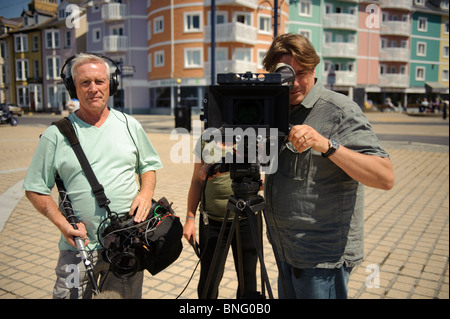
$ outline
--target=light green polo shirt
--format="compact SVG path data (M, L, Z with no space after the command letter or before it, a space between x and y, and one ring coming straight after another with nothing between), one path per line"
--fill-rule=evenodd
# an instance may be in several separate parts
M81 121L74 112L68 117L73 124L80 143L100 184L104 187L106 195L111 202L109 206L112 211L119 213L128 212L139 188L136 176L151 170L156 170L162 167L160 159L139 122L132 117L115 110L111 109L108 117L103 125L98 128ZM51 125L42 135L27 173L24 184L24 190L49 195L55 184L55 177L58 172L63 181L77 218L85 224L90 242L87 249L100 249L101 246L97 239L97 229L99 225L107 216L106 210L98 206L87 179L71 146L55 125ZM62 236L58 246L62 250L75 250Z

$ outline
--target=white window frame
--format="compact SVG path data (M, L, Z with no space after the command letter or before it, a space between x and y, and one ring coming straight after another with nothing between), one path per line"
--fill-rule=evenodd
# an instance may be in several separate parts
M260 69L264 69L262 62L267 52L267 49L258 49L257 52L257 67Z
M425 57L427 54L427 44L428 43L419 41L416 45L416 55L418 56Z
M117 24L119 25L114 25L110 26L109 30L109 34L112 35L123 36L125 32L124 31L124 25L122 24Z
M224 62L228 60L228 48L226 47L216 47L215 56L216 63L219 62ZM208 47L208 61L211 62L211 47Z
M244 17L244 22L243 24L250 26L253 26L253 17L251 13L250 12L238 11L239 12L235 12L233 16L233 21L234 23L239 22L237 17L242 16ZM240 22L241 23L243 22Z
M102 36L101 28L94 28L92 32L92 41L95 43L101 42ZM97 36L98 34L98 38Z
M39 60L34 60L33 67L33 77L35 78L39 78Z
M164 50L154 51L154 67L163 67L165 64L165 57Z
M59 49L60 47L60 34L59 30L58 30L52 29L54 30L46 30L45 33L45 48L48 49ZM49 34L51 38L50 39L49 38ZM50 40L50 44L49 41L49 40Z
M312 17L312 12L313 8L312 3L310 0L300 0L298 6L298 15L304 17Z
M47 88L47 107L49 108L53 108L58 106L58 86L56 85L49 85Z
M268 35L272 34L272 16L270 15L262 14L258 14L258 33L263 34L268 34Z
M300 29L298 30L298 34L299 34L305 37L309 40L312 41L312 30L306 29Z
M71 46L71 38L72 32L70 31L66 31L65 34L65 38L64 47L67 48Z
M38 51L39 49L39 36L37 35L33 35L32 38L32 51Z
M443 45L442 50L442 57L445 58L449 58L449 45Z
M155 17L153 21L153 30L154 34L164 33L164 16L157 16L159 17Z
M415 71L415 80L418 81L425 81L426 75L426 70L424 66L416 66ZM421 75L418 73L422 72L423 74Z
M54 79L58 79L59 77L59 72L58 74L61 65L60 62L60 58L57 56L48 56L46 59L46 78L47 80Z
M441 70L441 81L444 82L449 82L449 69L447 68L445 68Z
M17 102L19 105L20 106L29 106L29 91L27 86L17 86L16 90L17 96Z
M18 59L14 62L16 63L16 81L26 81L29 75L29 67L28 60L26 59Z
M419 17L418 19L417 26L417 30L421 32L427 32L428 23L428 19L425 17Z
M184 51L184 68L186 69L201 68L203 67L203 48L185 48ZM194 55L198 54L198 57L194 57L196 56ZM198 61L196 61L197 59L198 58Z
M252 48L236 48L234 51L233 56L233 60L248 62L252 62L252 56L253 56L252 52ZM240 55L243 54L244 59L240 59L239 60L238 55Z
M202 12L198 11L193 11L191 12L184 12L183 17L183 29L184 33L195 33L202 32L203 28L202 29L203 23L203 17ZM198 27L194 27L193 24L193 20L191 20L195 18L198 18Z
M17 34L19 35L14 35L14 44L15 52L28 52L28 38L26 34ZM16 41L19 40L19 42Z
M34 102L36 111L37 110L42 110L42 85L40 84L29 84L28 87L28 106L32 104L32 102ZM34 101L30 100L33 98Z
M220 10L221 11L216 11L216 23L217 25L220 24L228 23L228 13L229 12ZM211 25L211 11L208 12L207 20L207 24L210 25Z

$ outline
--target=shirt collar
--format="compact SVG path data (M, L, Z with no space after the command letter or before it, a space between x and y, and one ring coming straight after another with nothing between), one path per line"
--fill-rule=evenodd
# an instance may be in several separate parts
M324 89L324 87L322 83L316 79L315 78L315 83L313 87L300 104L301 105L306 108L312 108L320 97Z

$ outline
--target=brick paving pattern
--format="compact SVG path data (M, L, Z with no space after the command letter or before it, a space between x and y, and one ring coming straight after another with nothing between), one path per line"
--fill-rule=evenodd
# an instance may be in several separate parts
M384 146L390 154L395 169L396 183L391 192L366 188L365 209L365 261L351 273L349 285L349 297L353 299L449 299L449 148L445 146L400 142L384 142ZM37 212L23 195L21 186L40 134L45 130L45 126L26 126L20 124L16 127L0 126L0 242L0 299L51 299L55 277L54 270L58 253L57 244L60 234L56 227ZM155 197L165 197L174 204L175 211L184 223L188 192L192 171L192 163L174 163L170 155L173 148L183 135L170 135L174 122L171 116L137 116L148 133L150 139L160 155L164 166L157 174L157 185ZM144 282L143 297L153 299L173 299L182 291L192 274L198 259L189 245L183 240L184 248L180 258L165 271L154 276L146 273ZM448 136L448 124L432 127L425 124L443 119L419 119L425 123L421 125L405 125L418 119L399 114L369 113L370 121L380 121L385 124L373 125L377 133L392 129L390 133L438 135ZM219 288L219 299L235 299L237 281L231 256L227 258L225 274ZM274 295L277 296L277 269L270 245L264 240L265 261ZM180 298L197 299L197 286L199 274L198 268L190 284ZM12 206L10 215L5 217L8 206ZM192 144L192 136L185 135L189 139ZM386 126L391 121L397 124Z

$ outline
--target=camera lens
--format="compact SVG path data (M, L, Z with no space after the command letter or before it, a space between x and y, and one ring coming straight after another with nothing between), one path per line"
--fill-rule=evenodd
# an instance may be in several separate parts
M263 100L247 99L236 99L233 104L233 117L234 125L259 125L263 124L264 114L264 104Z

